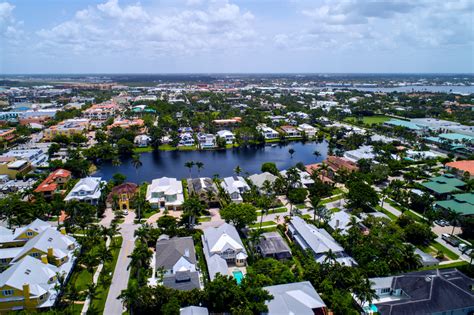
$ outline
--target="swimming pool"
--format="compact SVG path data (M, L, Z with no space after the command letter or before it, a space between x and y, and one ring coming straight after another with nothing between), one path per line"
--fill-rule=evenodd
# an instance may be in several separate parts
M232 272L233 274L233 276L236 280L237 284L240 284L244 276L242 272L240 270L236 270Z

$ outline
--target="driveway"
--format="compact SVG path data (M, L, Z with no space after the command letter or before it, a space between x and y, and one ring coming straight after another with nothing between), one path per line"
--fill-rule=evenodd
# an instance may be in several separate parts
M128 257L133 251L135 244L134 232L140 225L134 224L135 212L130 212L125 218L125 222L120 225L120 234L122 235L123 239L117 262L108 294L104 310L104 314L119 315L123 313L124 309L122 301L117 297L120 295L121 291L127 288L130 272L128 268L131 259Z

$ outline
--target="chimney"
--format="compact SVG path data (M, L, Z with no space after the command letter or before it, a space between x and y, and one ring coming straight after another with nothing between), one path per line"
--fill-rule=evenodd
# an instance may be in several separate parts
M51 247L48 248L47 256L51 258L53 257L53 248Z
M66 229L64 226L60 228L60 233L63 235L67 235Z
M47 255L41 255L41 259L42 263L47 264L48 264L48 260Z
M23 284L23 293L25 300L25 301L27 304L30 300L30 287L28 283L24 283L26 284Z

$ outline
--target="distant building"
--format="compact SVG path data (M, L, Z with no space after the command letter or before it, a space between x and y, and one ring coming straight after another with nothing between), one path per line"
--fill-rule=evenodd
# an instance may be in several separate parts
M17 159L14 157L0 157L0 175L7 175L11 179L15 179L19 176L27 175L32 169L31 163L27 160Z
M48 128L43 131L43 141L50 141L56 136L60 135L70 137L74 134L84 134L88 130L90 121L89 119L68 119L56 125L52 126Z
M257 125L257 130L259 130L262 134L266 140L279 139L280 134L275 130L271 128L264 125L259 125L258 127Z
M436 201L434 205L436 208L441 209L446 211L451 210L456 212L463 216L474 216L474 192L468 192L466 193L462 193L456 194L449 196L447 200Z
M430 179L429 181L423 182L420 184L438 197L442 197L444 198L449 194L457 192L461 192L466 183L456 178L451 174L443 174L445 175L438 176Z
M317 132L317 128L314 127L308 124L305 123L300 125L299 124L298 129L302 132L304 132L306 136L310 138L314 138L315 137Z
M285 126L281 126L280 128L284 134L286 138L298 138L302 136L302 134L300 130L299 130L295 127L287 125L283 125Z
M459 178L464 178L465 174L468 174L469 178L472 179L474 178L474 160L461 160L463 161L458 161L446 163L445 166L448 170L453 170L457 174Z
M262 191L265 182L267 181L271 184L273 184L278 177L268 172L266 172L259 174L255 174L248 177L249 181L254 185L261 191Z
M138 147L145 147L149 146L151 139L152 138L147 135L137 135L134 139L134 144Z
M225 140L227 145L232 144L233 144L234 140L235 142L235 137L233 133L231 131L227 130L221 130L217 132L217 136L220 138L226 139Z
M238 126L241 122L242 118L240 117L232 117L234 118L226 119L219 119L213 120L213 123L220 129L231 129L231 130Z
M198 133L197 138L199 143L199 147L202 149L209 149L216 148L217 144L216 143L216 136L212 134Z

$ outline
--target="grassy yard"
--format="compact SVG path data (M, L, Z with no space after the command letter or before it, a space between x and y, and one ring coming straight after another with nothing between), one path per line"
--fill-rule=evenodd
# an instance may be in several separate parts
M114 238L115 244L110 247L112 255L112 260L105 263L104 267L99 278L97 292L98 292L97 297L93 300L91 305L92 309L98 313L103 313L110 285L103 283L104 276L106 273L110 273L110 278L111 280L114 272L120 250L121 245L123 240L121 236Z
M262 227L273 226L273 225L277 225L277 223L273 221L266 221L262 222ZM252 228L258 228L260 227L260 223L255 223L257 224L253 224L248 227Z
M211 221L211 217L209 216L201 216L203 217L199 217L198 220L199 223L203 222L207 222Z
M277 207L279 208L275 208L269 209L267 213L266 212L266 216L267 214L284 213L288 211L289 210L285 207ZM261 214L261 210L258 210L257 212L260 217Z
M280 142L280 139L278 138L274 139L266 139L265 142L268 143L275 143Z
M168 144L162 144L164 145L159 146L159 150L166 151L172 151L176 150L176 147L174 147Z
M75 286L75 287L78 292L84 291L88 290L87 289L88 284L92 282L92 280L93 274L89 273L86 269L78 265L76 265L74 271L74 272L69 280L69 284ZM85 300L85 296L81 296L81 300Z
M343 199L344 196L342 195L336 195L338 196L334 196L327 198L323 199L321 202L321 204L324 204L322 205L332 202L342 199Z
M468 265L468 262L464 261L460 261L462 262L457 262L449 264L445 264L441 265L424 267L419 270L429 270L440 269L457 268L459 267Z
M180 151L190 151L197 150L197 146L193 145L194 146L181 146L177 148Z
M456 260L460 257L458 255L447 248L441 244L435 241L433 241L433 242L428 245L430 246L426 246L420 247L421 250L427 253L437 254L435 252L439 251L443 252L445 256L451 260Z
M336 195L341 194L343 193L342 189L336 187L336 189L335 187L332 191L332 195Z
M364 116L362 120L363 123L367 125L377 124L381 124L391 119L390 117L384 116ZM348 117L344 119L344 121L354 123L358 122L357 121L356 117Z
M297 204L293 206L297 207L296 208L301 210L304 209L309 208L304 204Z
M150 146L146 147L137 147L132 150L134 151L132 152L137 153L152 152L153 150L154 149Z

